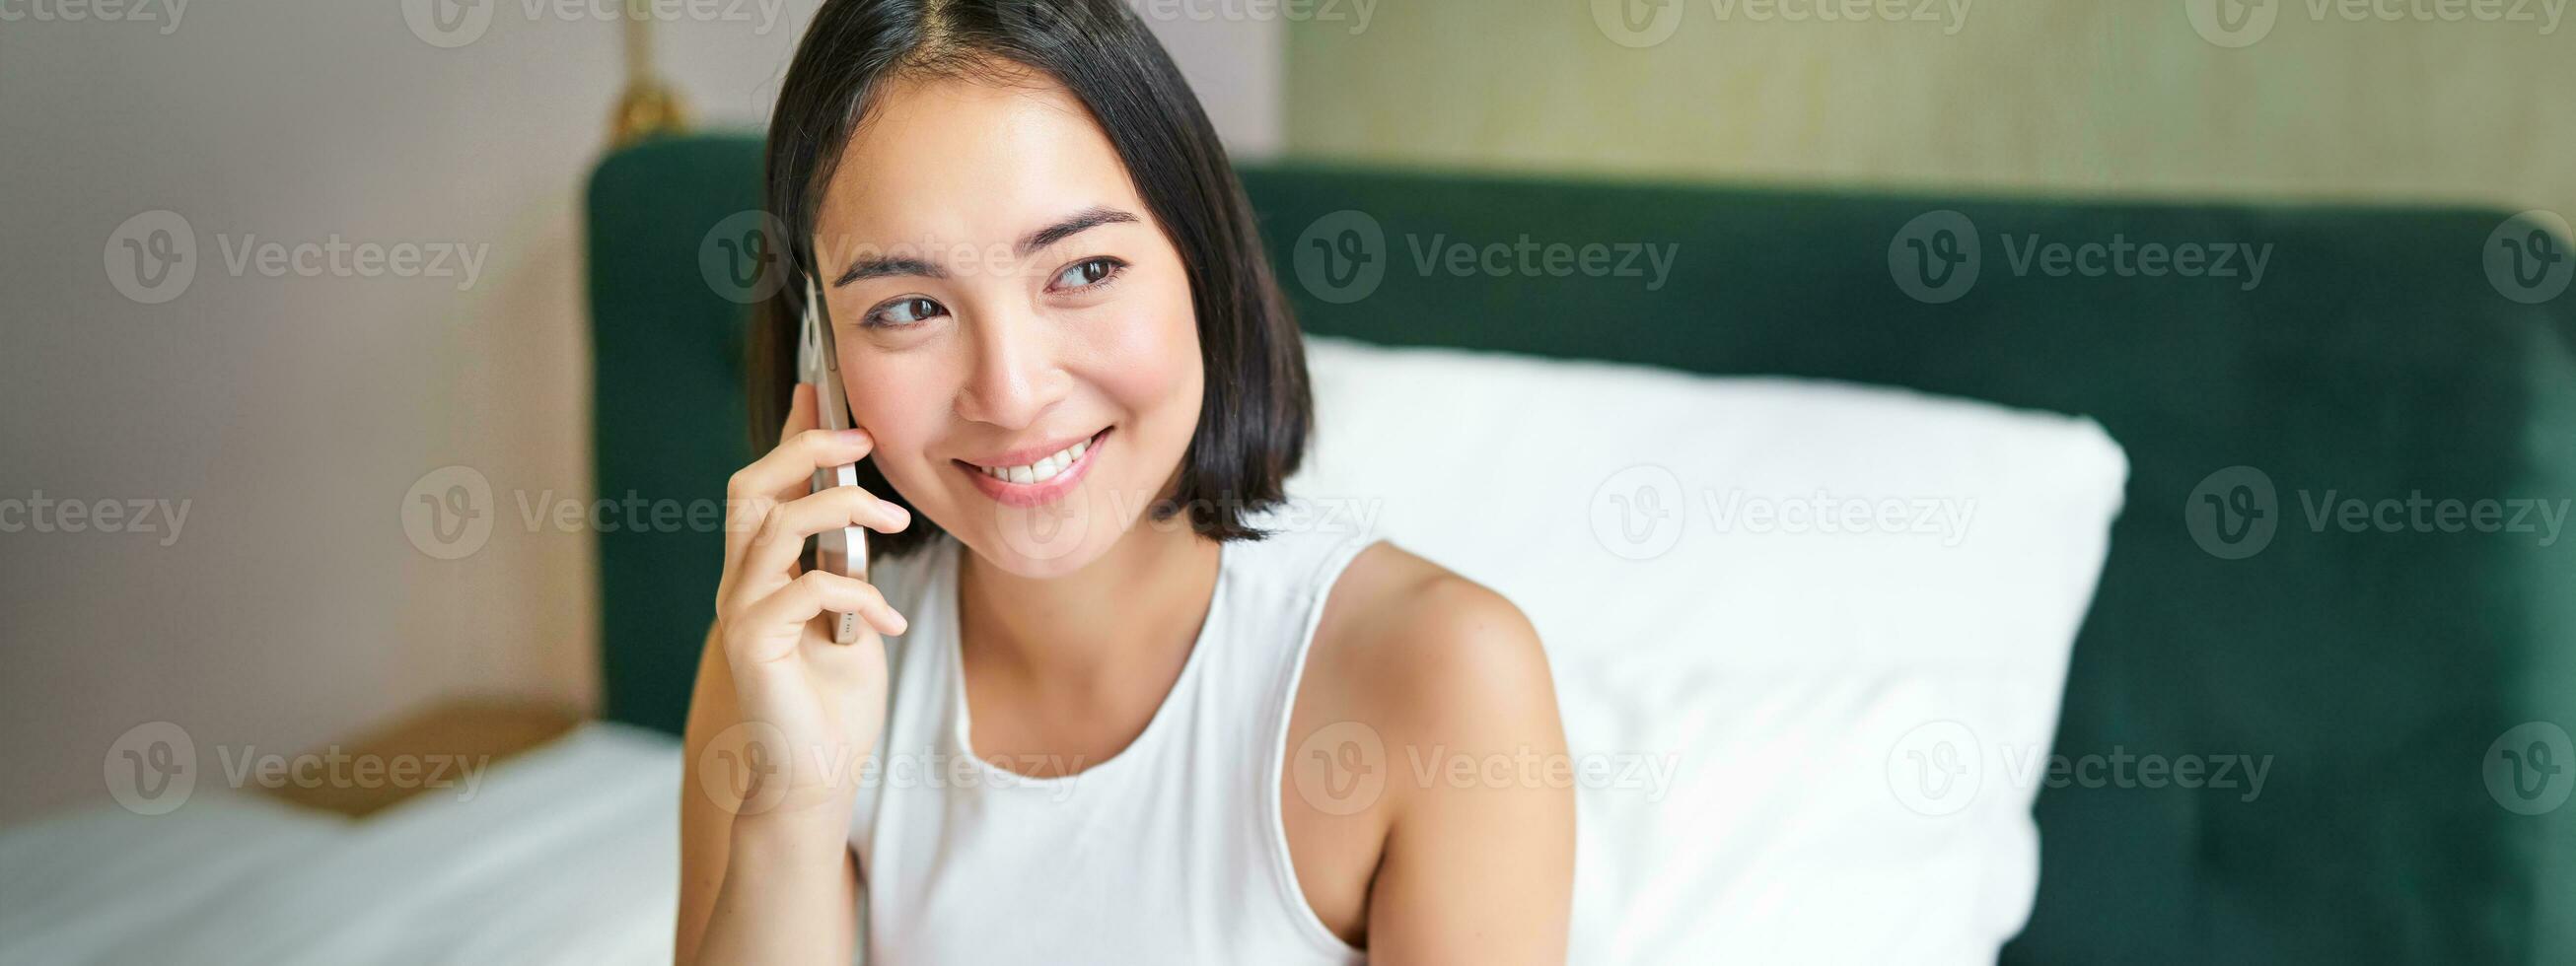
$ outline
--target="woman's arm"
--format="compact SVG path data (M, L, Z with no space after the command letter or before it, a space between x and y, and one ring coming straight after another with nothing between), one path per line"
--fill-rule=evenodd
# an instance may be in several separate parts
M1546 659L1535 631L1517 608L1495 593L1460 577L1436 577L1374 636L1392 658L1373 702L1384 733L1392 818L1368 904L1370 962L1383 966L1436 963L1563 964L1566 955L1575 849L1572 773Z
M857 929L857 870L847 842L862 758L871 753L885 720L886 673L883 635L902 634L905 624L876 588L855 577L799 566L808 536L854 524L893 534L909 524L909 513L852 485L811 489L815 469L856 461L874 445L865 432L816 430L813 386L799 386L794 394L778 447L734 475L728 485L724 566L715 597L717 621L700 663L684 747L682 885L673 957L680 963L850 963ZM839 645L820 619L826 611L861 615L865 627L853 644Z
M770 931L772 936L797 937L801 952L826 954L835 965L851 962L859 884L855 857L846 846L846 817L840 825L825 825L829 832L802 831L796 826L737 820L743 799L731 780L709 781L704 771L711 739L736 723L734 684L712 628L699 664L684 735L684 768L681 810L681 867L675 957L677 964L784 960L741 952L715 953L733 941L700 947L719 905L732 907L726 919L741 923L750 909L777 914L798 923ZM758 876L728 876L737 870L729 860L737 853L745 857L743 868L771 870ZM815 906L811 912L797 911L799 906ZM838 855L837 863L820 861Z

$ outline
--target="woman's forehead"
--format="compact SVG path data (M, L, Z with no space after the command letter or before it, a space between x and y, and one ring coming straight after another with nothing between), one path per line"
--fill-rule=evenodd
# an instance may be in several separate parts
M1004 80L979 76L906 78L885 88L836 165L817 216L817 234L826 244L879 245L928 242L991 243L1012 240L1071 211L1097 206L1142 212L1132 182L1107 136L1072 92L1042 74Z

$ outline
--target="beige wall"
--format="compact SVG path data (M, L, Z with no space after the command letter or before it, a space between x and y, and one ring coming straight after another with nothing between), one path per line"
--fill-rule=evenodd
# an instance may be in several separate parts
M1815 11L1820 0L1767 9L1756 0L1460 0L1380 4L1366 32L1320 21L1291 27L1289 141L1292 155L1414 164L1745 181L1991 188L2086 193L2467 199L2576 211L2576 114L2565 93L2576 88L2576 23L2543 32L2566 0L2529 0L2530 22L2349 22L2334 8L2312 20L2310 0L2275 0L2269 32L2212 35L2260 40L2233 50L2203 39L2183 0L1938 0L1934 21L1757 19L1761 10ZM1660 41L1632 49L1612 35L1653 42L1657 15L1679 18ZM2403 12L2462 0L2377 0ZM1649 32L1626 35L1628 10Z

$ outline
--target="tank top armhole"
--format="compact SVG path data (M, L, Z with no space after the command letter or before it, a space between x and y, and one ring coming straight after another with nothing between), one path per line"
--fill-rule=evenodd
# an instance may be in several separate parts
M1285 826L1283 802L1290 725L1317 630L1330 595L1352 560L1381 539L1375 532L1365 532L1345 540L1323 556L1305 584L1309 599L1305 601L1299 640L1288 663L1268 740L1268 764L1261 784L1265 832L1275 874L1271 877L1303 936L1319 950L1356 962L1364 960L1367 952L1344 941L1324 924L1305 896L1295 868Z

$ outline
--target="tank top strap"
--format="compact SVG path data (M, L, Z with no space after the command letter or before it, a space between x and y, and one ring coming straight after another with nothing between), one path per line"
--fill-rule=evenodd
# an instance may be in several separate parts
M1206 638L1226 645L1213 664L1225 665L1209 682L1238 707L1258 707L1261 715L1226 715L1227 722L1242 729L1241 736L1261 749L1250 760L1271 762L1278 757L1274 744L1281 735L1324 603L1340 574L1352 559L1377 538L1372 531L1354 527L1328 528L1285 526L1256 517L1255 525L1269 524L1263 539L1229 543L1218 593L1226 599L1211 609L1211 617L1228 623Z
M1252 765L1237 786L1254 799L1232 803L1248 821L1241 834L1259 850L1253 864L1272 905L1308 952L1326 962L1356 962L1364 956L1340 940L1312 911L1298 878L1288 841L1283 807L1288 758L1289 727L1323 611L1337 580L1353 559L1379 538L1368 528L1283 528L1274 530L1247 555L1248 584L1261 585L1261 604L1236 611L1267 623L1267 628L1232 628L1232 639L1273 643L1255 679L1239 682L1235 690L1255 712L1232 717L1240 759Z

